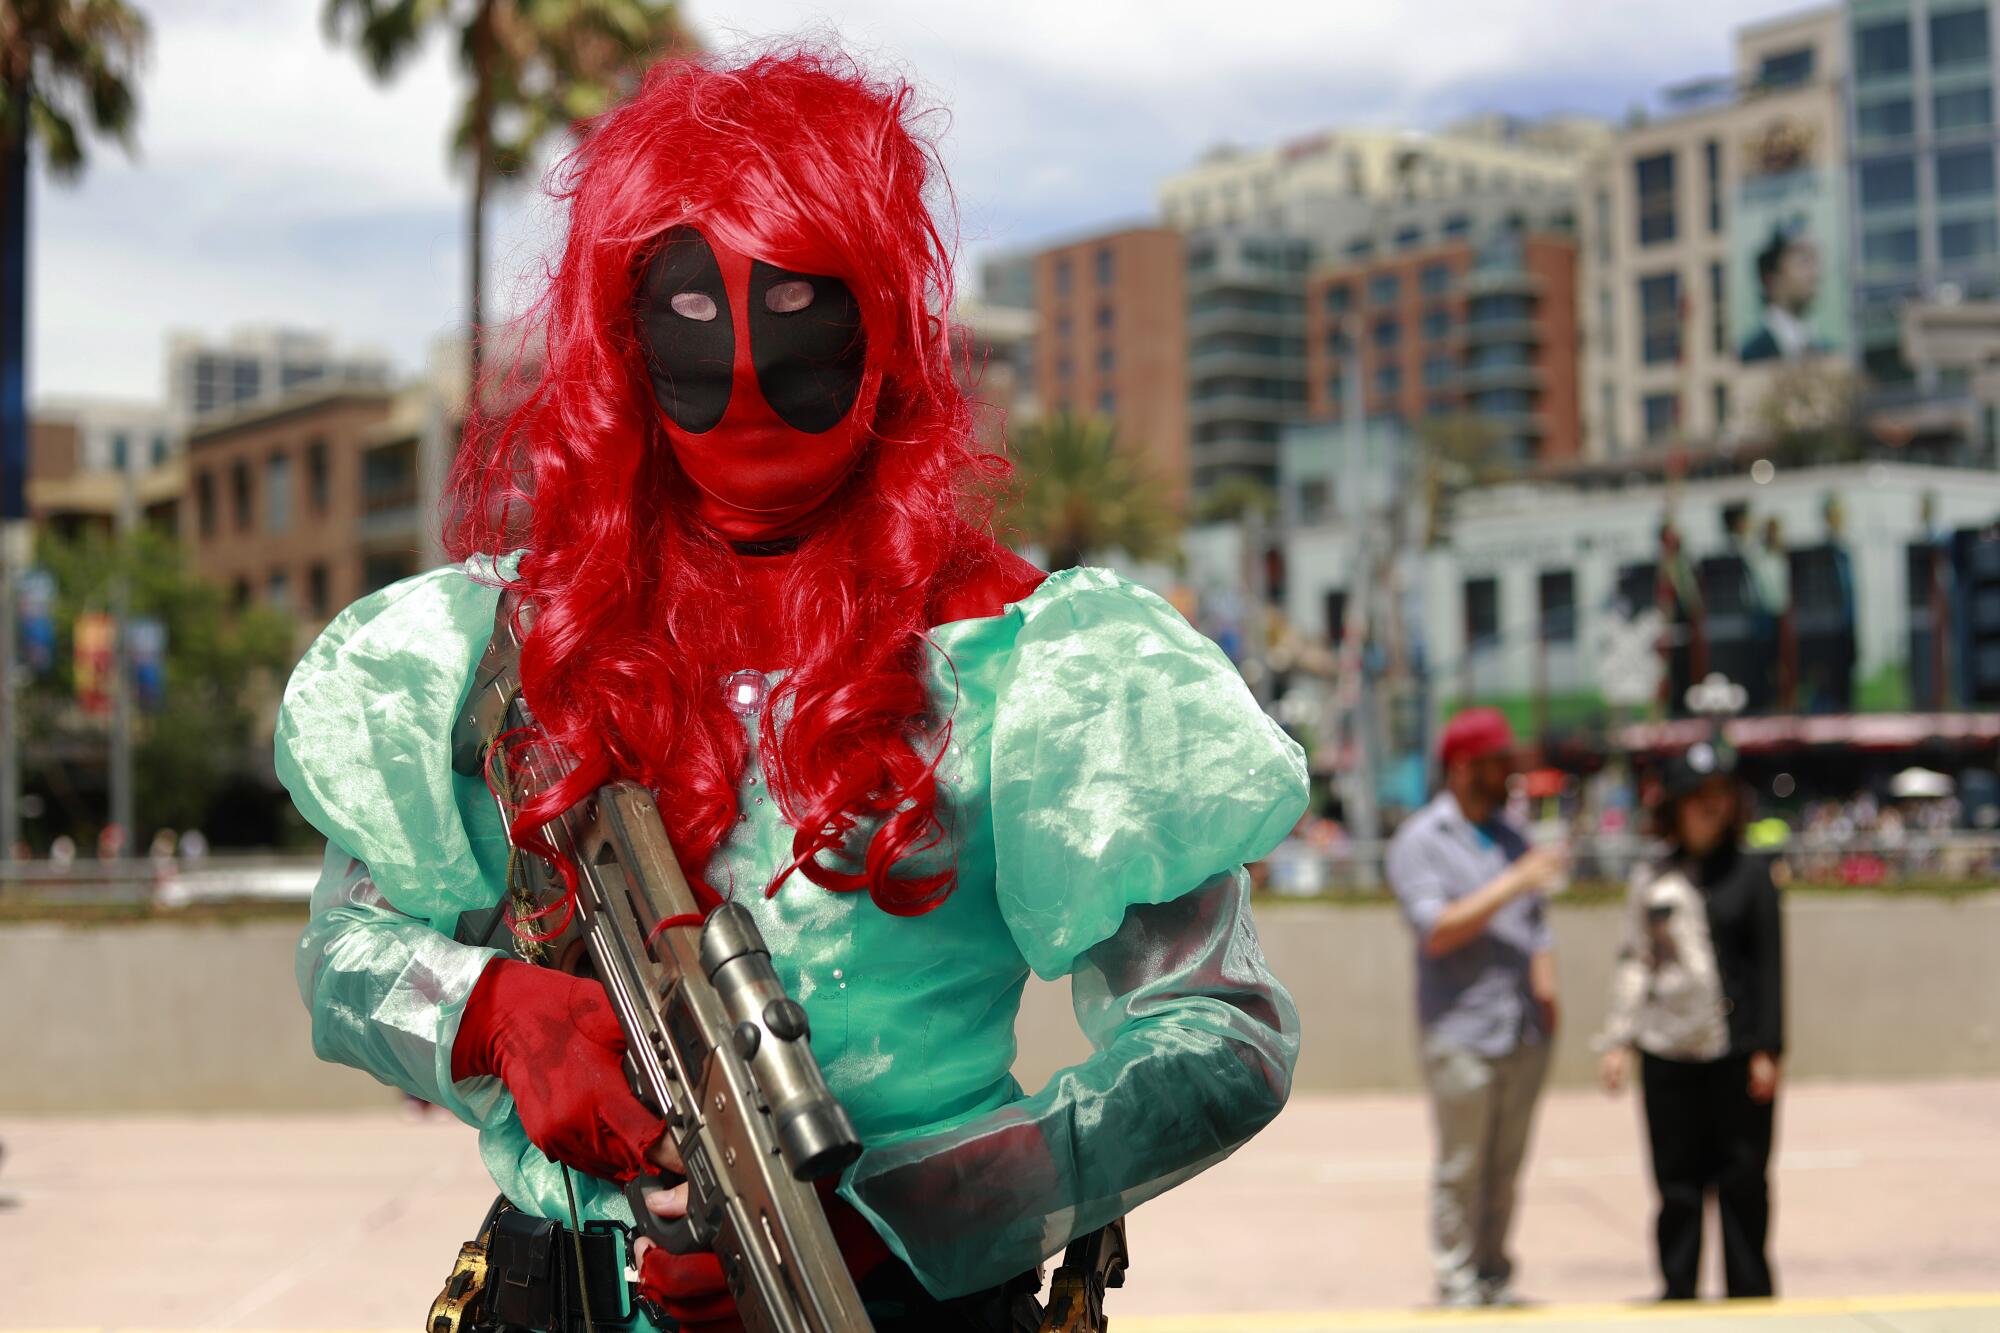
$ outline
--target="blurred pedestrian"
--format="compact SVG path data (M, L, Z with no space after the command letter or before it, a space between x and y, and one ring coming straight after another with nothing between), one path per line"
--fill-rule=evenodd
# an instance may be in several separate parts
M1768 1180L1784 1034L1781 910L1768 859L1742 848L1749 804L1730 749L1702 741L1668 763L1654 821L1664 841L1658 856L1634 876L1627 933L1614 974L1612 1003L1600 1060L1603 1086L1615 1093L1628 1079L1636 1047L1659 1207L1655 1234L1666 1300L1695 1298L1706 1198L1713 1193L1720 1213L1726 1287L1729 1297L1769 1297L1775 1288L1766 1246L1770 1211Z
M1455 716L1442 732L1439 755L1445 789L1401 826L1388 851L1387 877L1415 934L1422 1059L1436 1127L1436 1157L1431 1206L1432 1251L1439 1302L1446 1305L1511 1304L1512 1264L1506 1249L1519 1175L1557 1021L1556 977L1543 895L1559 887L1567 875L1567 850L1557 844L1530 849L1522 830L1503 816L1514 768L1514 738L1502 713L1472 708Z

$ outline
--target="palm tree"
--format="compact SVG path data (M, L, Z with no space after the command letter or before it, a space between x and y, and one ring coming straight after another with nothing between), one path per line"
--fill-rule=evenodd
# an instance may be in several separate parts
M26 315L29 161L32 146L40 145L51 173L59 179L74 178L87 162L86 135L94 134L120 142L130 152L138 113L133 78L147 41L146 22L121 0L0 0L0 676L11 676L14 653L13 558L25 544L27 447L26 382ZM0 689L0 860L10 860L19 835L19 763L16 695L10 685Z
M1026 540L1042 547L1052 571L1078 566L1091 553L1116 549L1142 561L1172 556L1179 522L1164 485L1127 451L1118 447L1113 424L1104 420L1061 413L1029 425L1010 438L1009 450L1016 472L1004 502L1008 524Z
M352 38L375 77L386 81L414 54L434 27L451 30L471 87L452 138L452 153L468 161L472 179L468 219L469 384L479 385L484 276L484 208L495 177L512 177L528 167L545 141L606 110L650 59L694 47L672 0L324 0L323 24L330 40Z
M0 521L25 518L27 209L30 149L39 142L52 176L73 180L87 163L86 134L114 139L130 151L138 111L132 78L147 41L145 19L119 0L0 0L0 473Z

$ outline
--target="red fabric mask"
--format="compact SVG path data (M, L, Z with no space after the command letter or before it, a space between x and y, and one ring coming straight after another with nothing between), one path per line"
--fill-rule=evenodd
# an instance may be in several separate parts
M866 372L866 345L858 301L843 280L767 264L710 240L690 225L670 230L645 270L637 300L636 317L665 434L681 467L699 491L698 512L714 529L732 541L761 541L793 535L810 526L819 508L851 472L870 436L877 385Z

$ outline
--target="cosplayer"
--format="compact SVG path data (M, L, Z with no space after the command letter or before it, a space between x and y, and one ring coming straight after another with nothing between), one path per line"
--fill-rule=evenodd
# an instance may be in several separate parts
M447 566L370 594L335 618L292 676L277 731L277 769L303 815L328 838L325 870L296 962L318 1052L445 1107L472 1125L506 1208L569 1225L631 1222L618 1183L655 1170L663 1128L627 1091L602 987L531 961L546 923L508 903L509 841L487 789L453 770L448 740L505 585L536 609L520 659L525 701L569 772L522 813L528 832L613 777L649 787L688 878L753 911L785 989L809 1014L812 1050L865 1145L825 1200L835 1235L879 1329L1032 1329L1034 1269L1062 1246L1226 1157L1285 1102L1297 1047L1296 1010L1257 949L1243 868L1288 832L1307 801L1302 752L1260 712L1225 657L1159 598L1099 568L1044 575L994 542L973 497L998 463L977 456L947 337L952 252L925 199L946 188L906 86L872 79L838 55L796 51L742 62L668 61L584 136L568 165L569 232L538 315L545 350L522 404L457 460ZM1029 1096L1010 1075L1018 1002L1028 974L1071 980L1076 1016L1097 1052ZM638 1290L684 1328L724 1331L736 1321L714 1258L639 1244ZM683 1204L659 1190L647 1204L664 1217Z

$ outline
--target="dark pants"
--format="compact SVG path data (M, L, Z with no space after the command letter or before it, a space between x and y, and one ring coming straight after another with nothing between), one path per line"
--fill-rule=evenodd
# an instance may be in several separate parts
M1667 1300L1695 1298L1706 1195L1714 1192L1720 1214L1727 1293L1732 1298L1772 1296L1773 1278L1766 1251L1770 1209L1767 1169L1773 1144L1774 1106L1753 1101L1748 1092L1748 1055L1700 1063L1672 1061L1647 1054L1642 1056L1643 1091L1655 1180L1660 1198L1656 1235Z

